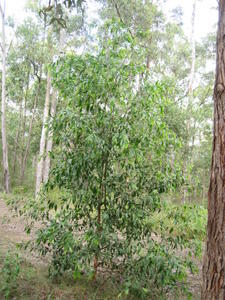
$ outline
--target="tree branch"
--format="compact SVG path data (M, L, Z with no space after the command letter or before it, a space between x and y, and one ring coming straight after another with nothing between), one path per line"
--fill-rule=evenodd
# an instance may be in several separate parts
M118 3L116 3L113 1L117 14L122 24L123 23L125 25L126 25L122 18L119 8L117 4ZM128 30L132 38L134 38L134 36L130 29L128 27Z

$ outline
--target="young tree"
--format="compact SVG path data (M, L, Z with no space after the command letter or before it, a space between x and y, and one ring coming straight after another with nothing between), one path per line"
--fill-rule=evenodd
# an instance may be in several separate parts
M1 127L2 139L2 149L3 157L4 187L4 191L9 194L9 182L10 178L9 176L8 155L7 141L6 132L6 111L5 107L6 97L6 90L5 86L6 82L6 50L5 29L5 2L3 6L0 2L0 10L2 21L2 40L1 44L2 52L2 94L1 115L1 121L2 129Z
M208 212L207 239L206 250L203 265L203 281L201 298L202 300L221 299L225 299L225 253L224 249L225 241L225 162L225 121L224 117L225 97L225 63L224 59L225 43L225 0L219 0L219 16L217 38L217 50L216 73L216 78L214 88L214 125L212 157L211 174L208 196Z
M134 64L132 59L135 51L139 52L139 48L134 42L128 30L120 23L105 24L111 39L103 44L95 54L74 55L69 54L56 61L52 73L54 86L59 92L59 109L52 127L55 146L52 156L53 164L49 180L40 197L32 203L32 214L45 224L37 233L36 248L44 255L50 252L52 259L50 269L51 276L60 276L66 271L72 271L75 277L84 272L96 279L101 270L110 271L109 277L116 273L123 278L127 292L137 291L142 294L150 291L151 281L157 286L166 287L171 286L183 278L183 262L177 258L174 250L168 250L168 239L162 236L159 243L151 239L151 227L146 226L146 222L156 210L161 209L160 195L180 184L180 172L177 166L172 169L167 160L179 145L176 135L167 127L164 110L171 104L167 97L167 86L163 83L151 84L148 80L144 81L140 93L135 90L135 75L141 71L148 72L147 68ZM56 203L51 197L51 190L56 191L59 197ZM170 240L170 244L174 249L179 245ZM38 214L40 209L44 208L42 214ZM55 214L50 213L55 208Z

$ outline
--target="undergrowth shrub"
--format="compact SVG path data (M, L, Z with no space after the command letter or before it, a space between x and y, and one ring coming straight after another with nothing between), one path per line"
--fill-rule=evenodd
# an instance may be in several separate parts
M0 284L1 282L0 293L6 298L4 299L9 299L16 293L17 285L18 278L21 270L21 259L18 253L7 252L7 253L3 261L3 264L0 271L0 277L1 275Z
M146 226L153 230L156 234L163 235L167 239L168 243L176 244L180 244L181 249L186 248L191 248L195 256L200 257L202 253L202 244L205 240L206 235L207 213L207 209L200 205L192 204L182 204L184 205L173 204L169 202L164 202L164 207L161 211L156 211L152 217L146 220ZM194 267L191 263L191 269ZM191 253L189 253L190 258L191 257Z

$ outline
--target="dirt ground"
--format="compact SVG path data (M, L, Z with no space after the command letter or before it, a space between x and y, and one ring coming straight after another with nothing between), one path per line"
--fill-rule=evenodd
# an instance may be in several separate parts
M15 249L17 244L31 240L34 237L31 235L27 235L24 229L25 229L25 224L24 220L20 217L15 215L15 213L11 212L7 206L4 200L0 199L0 246L1 252L5 253L9 250ZM38 257L35 253L32 253L28 251L22 251L21 255L27 260L32 263L35 263L46 264L46 262Z

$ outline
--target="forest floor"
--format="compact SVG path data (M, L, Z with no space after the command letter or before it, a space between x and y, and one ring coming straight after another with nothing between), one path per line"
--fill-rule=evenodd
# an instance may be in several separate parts
M6 205L4 200L0 199L0 272L7 252L11 253L10 256L17 252L21 258L20 271L16 285L9 299L17 300L26 300L30 299L35 300L49 300L53 299L60 300L108 300L118 299L118 287L110 282L97 282L97 283L87 279L81 279L72 283L70 278L63 278L63 281L59 283L53 283L48 277L48 272L47 261L39 257L35 253L23 250L16 246L22 242L26 242L32 239L32 235L27 235L24 230L25 226L25 222L20 218L13 214ZM201 278L200 274L189 274L188 279L189 288L193 296L190 299L196 300L200 299L200 288ZM189 299L187 296L177 295L162 296L162 298L160 299L177 300ZM128 299L126 300L136 299L130 296L121 298L121 300ZM2 281L2 276L0 276L0 291L4 283ZM0 294L0 300L5 299L1 293ZM147 299L150 300L155 300L155 297ZM198 264L200 267L200 260Z

